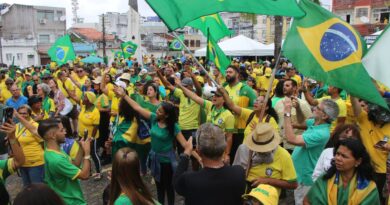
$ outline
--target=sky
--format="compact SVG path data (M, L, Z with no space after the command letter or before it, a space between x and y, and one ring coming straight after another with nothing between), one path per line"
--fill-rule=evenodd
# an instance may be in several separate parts
M84 18L84 23L99 23L98 15L108 12L118 12L122 13L127 12L129 8L128 4L128 0L109 0L111 1L103 0L78 0L79 6L78 14L79 18ZM4 0L1 2L11 4L18 3L16 4L36 5L43 6L64 7L66 8L67 28L71 27L72 21L72 11L71 0ZM146 0L138 0L139 13L143 16L154 16L156 15L145 1ZM330 5L332 0L321 0L322 3L326 5Z
M128 0L109 0L111 1L103 0L78 0L79 6L78 14L79 18L84 18L84 23L96 23L99 21L98 16L99 15L106 12L118 12L122 13L127 12L129 8L128 4ZM66 7L67 25L68 29L72 23L72 11L71 0L3 0L2 3L7 3L11 4L18 3L16 4L34 5L45 6L62 7ZM146 0L138 0L139 11L142 16L155 16L155 14L145 1Z

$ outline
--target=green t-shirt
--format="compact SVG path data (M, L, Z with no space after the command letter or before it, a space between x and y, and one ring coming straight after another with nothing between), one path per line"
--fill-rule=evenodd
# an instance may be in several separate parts
M133 85L134 84L138 81L140 81L140 76L136 75L132 75L130 79L130 81Z
M133 204L129 198L124 194L122 194L115 200L114 205L133 205ZM154 201L154 205L159 205L161 204L156 201Z
M189 98L188 98L184 95L183 91L179 89L175 89L173 93L174 93L174 96L180 99L179 110L179 124L181 129L186 130L197 129L199 126L199 115L200 105L199 105L195 102Z
M170 151L173 150L173 141L177 135L180 131L180 129L177 123L175 123L174 130L174 135L170 135L168 130L166 127L162 128L158 125L157 117L155 113L151 113L150 121L151 123L151 128L150 132L151 136L151 148L154 152L159 153L165 153ZM169 158L168 158L162 157L164 158L161 158L160 162L170 162Z
M46 149L44 153L45 166L45 181L50 188L60 195L66 204L71 205L82 205L86 204L79 181L77 178L81 170L77 167L71 163L71 158L63 151L59 152L51 149Z
M313 184L312 175L316 164L325 146L329 139L330 135L330 124L327 123L318 125L314 125L315 119L307 119L306 122L308 128L302 135L303 141L304 139L305 145L303 146L296 146L292 154L292 156L298 179L298 182L304 184L302 185L310 186Z
M12 167L12 159L8 159L6 160L0 160L0 185L3 184L5 184L5 179L10 175L14 173L14 171Z

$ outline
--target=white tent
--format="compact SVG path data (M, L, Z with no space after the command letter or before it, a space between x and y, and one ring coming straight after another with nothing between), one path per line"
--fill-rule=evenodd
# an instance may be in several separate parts
M272 56L274 53L274 49L269 46L266 45L246 37L242 35L237 36L219 43L218 44L219 46L224 52L227 56ZM206 54L206 47L195 51L195 56L205 56Z

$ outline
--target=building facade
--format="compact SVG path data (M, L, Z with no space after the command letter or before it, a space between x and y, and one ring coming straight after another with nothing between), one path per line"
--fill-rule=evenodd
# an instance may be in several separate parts
M4 44L2 51L3 60L7 59L7 55L15 57L15 65L26 66L32 66L28 64L34 62L34 65L47 64L50 60L47 51L57 38L63 36L66 32L66 17L65 8L53 7L37 6L14 4L1 10L1 34ZM21 49L20 53L15 52L21 46L30 48L28 49Z
M332 9L334 13L353 26L362 34L360 35L366 36L376 32L383 29L387 25L389 21L390 7L390 1L388 0L333 0L333 5Z

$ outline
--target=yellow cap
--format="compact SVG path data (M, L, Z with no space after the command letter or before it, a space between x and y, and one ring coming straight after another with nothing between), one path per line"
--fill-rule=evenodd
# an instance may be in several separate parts
M89 92L85 92L84 94L87 98L90 103L94 104L96 100L96 96L93 92L87 91Z
M267 69L265 70L265 74L263 74L267 77L270 77L272 74L272 69L268 67L264 69Z
M201 76L196 76L196 78L198 81L199 82L203 84L204 84L204 78Z
M279 198L278 193L275 187L269 185L261 184L259 186L253 189L252 189L250 193L243 196L245 198L249 196L253 197L261 202L261 203L269 205L278 205L278 202Z

